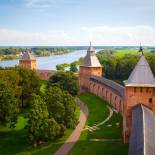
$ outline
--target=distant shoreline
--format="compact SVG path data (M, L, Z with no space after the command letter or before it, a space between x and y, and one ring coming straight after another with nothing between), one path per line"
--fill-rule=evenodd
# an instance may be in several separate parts
M25 48L0 48L0 62L4 61L13 60L20 59L21 53L23 53L25 50ZM47 48L44 49L36 48L33 50L32 51L36 58L37 57L47 57L53 55L62 55L70 53L75 51L76 50L65 49L61 48L63 49L47 49L49 48L45 49Z

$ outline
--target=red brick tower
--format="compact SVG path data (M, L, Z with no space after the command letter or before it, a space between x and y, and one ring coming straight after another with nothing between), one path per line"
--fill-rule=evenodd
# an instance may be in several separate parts
M90 45L90 47L88 48L86 56L84 58L83 62L80 67L79 75L80 83L80 92L86 92L88 91L89 81L90 77L93 75L97 76L102 77L102 67L98 59L95 54L95 49L91 46L91 42Z
M127 81L123 82L125 83L125 93L124 104L123 121L123 125L124 141L125 143L129 142L130 133L131 131L132 117L132 108L137 105L140 104L142 104L149 108L155 112L155 79L150 67L147 61L144 56L143 54L132 72Z
M30 50L26 50L23 54L20 60L19 61L19 66L26 68L32 69L36 69L36 60L34 56L28 51Z

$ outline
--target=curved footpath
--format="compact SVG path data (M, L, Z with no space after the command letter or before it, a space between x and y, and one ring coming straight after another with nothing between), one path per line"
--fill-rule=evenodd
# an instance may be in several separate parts
M70 136L66 141L58 150L54 155L67 155L67 154L75 144L79 138L82 131L86 122L88 114L88 110L87 106L85 106L83 102L80 102L80 107L81 109L80 114L79 123L76 127L75 129Z
M92 126L88 126L82 130L88 130L92 132L100 128L98 128L98 127L104 124L108 121L110 121L108 120L112 117L113 113L113 109L109 106L106 107L109 109L109 114L107 118L101 122L97 124L95 124Z

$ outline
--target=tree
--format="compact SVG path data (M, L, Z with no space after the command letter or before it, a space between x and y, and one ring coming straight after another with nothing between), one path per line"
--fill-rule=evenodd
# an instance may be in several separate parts
M31 143L33 143L34 146L36 146L42 142L40 141L52 140L61 135L62 135L63 130L62 130L61 126L57 123L53 117L50 117L47 106L43 99L38 95L34 94L32 95L31 108L28 115L28 126L27 124L29 139Z
M49 87L46 93L46 102L48 106L49 112L49 113L57 122L57 123L62 125L66 127L67 128L71 128L75 127L77 120L75 113L76 107L76 105L73 97L66 91L62 91L59 87L55 86Z
M69 67L71 65L67 63L62 63L64 64L60 64L56 65L56 69L59 71L63 71L67 68L65 67Z
M19 84L22 89L21 98L21 105L22 107L26 107L30 105L29 104L31 99L31 94L40 92L40 79L36 72L36 71L24 68L16 68L16 71L17 69L19 75L21 78L21 80Z
M71 63L70 66L70 71L75 72L79 71L78 70L77 65L76 67L76 63Z
M14 89L11 88L5 83L0 82L0 124L2 124L7 125L7 124L11 127L15 127L15 126L17 119L17 115L19 111L19 108L18 103L14 95Z
M62 91L59 87L55 86L52 87L51 86L48 90L47 88L46 97L46 102L48 106L49 111L52 116L59 124L64 122L62 121L64 120L62 120L65 114L65 107L63 105Z
M57 65L56 66L56 70L63 71L65 70L65 67L63 65L59 64Z
M63 104L65 108L64 122L66 127L69 128L74 128L77 123L78 120L76 119L78 119L75 113L76 109L76 105L74 99L68 92L64 92L62 96L63 100Z
M103 75L107 78L114 80L120 81L120 82L127 79L129 76L131 72L134 68L139 58L139 56L135 55L131 55L119 57L112 55L105 55L99 52L97 55L101 64L102 64L103 68Z
M19 103L20 103L20 99L21 93L22 90L20 85L19 85L21 81L21 79L17 71L12 69L6 68L8 69L0 69L0 81L8 85L8 87L12 88L14 91L12 93L16 98Z
M62 89L67 91L72 95L74 96L78 94L79 90L79 84L78 79L72 72L66 71L68 72L57 72L52 76L50 77L49 82L52 85L56 85L60 87Z

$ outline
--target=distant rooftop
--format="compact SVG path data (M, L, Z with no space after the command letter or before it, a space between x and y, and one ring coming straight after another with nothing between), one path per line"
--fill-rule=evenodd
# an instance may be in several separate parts
M143 56L145 55L142 55L139 61L130 75L127 81L125 81L125 85L128 86L133 86L137 87L135 86L150 87L155 87L155 79L150 67L145 57Z
M81 66L92 67L101 67L101 65L98 59L95 54L95 50L92 46L90 42L90 45L88 49L87 50L87 54L84 58L83 62L82 62Z
M27 50L22 54L21 59L24 60L36 60L33 54L28 50Z

